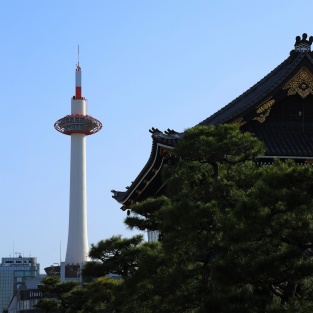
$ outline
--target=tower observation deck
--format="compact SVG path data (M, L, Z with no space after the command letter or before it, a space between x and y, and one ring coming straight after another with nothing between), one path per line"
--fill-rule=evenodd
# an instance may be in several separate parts
M87 100L81 96L81 69L79 65L77 65L75 79L76 77L76 86L75 95L72 99L72 114L66 116L62 118L55 122L54 126L56 130L62 133L67 135L71 135L77 133L88 135L94 134L101 130L102 126L101 122L91 116L86 114L87 108Z
M71 100L71 114L64 117L55 122L54 126L56 130L63 134L71 135L70 180L70 192L69 215L69 224L67 250L65 264L79 264L87 260L89 251L87 229L87 207L86 184L86 136L94 134L101 130L102 126L101 122L87 114L87 100L82 96L81 73L81 68L78 61L75 76L75 95Z

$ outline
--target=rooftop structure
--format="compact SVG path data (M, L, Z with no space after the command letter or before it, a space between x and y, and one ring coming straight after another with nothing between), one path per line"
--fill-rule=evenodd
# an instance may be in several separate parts
M271 162L273 158L290 158L302 163L313 163L313 54L311 47L313 40L312 36L308 38L307 33L297 37L294 48L285 60L257 83L241 95L212 115L202 121L199 125L237 124L243 132L248 130L264 143L266 152L259 162ZM123 211L131 207L132 203L145 199L150 196L156 196L164 193L164 187L160 174L164 164L171 161L171 151L179 140L182 134L169 129L164 132L152 127L152 148L150 157L145 166L131 184L125 191L112 190L113 198L121 204Z
M24 313L29 312L40 313L44 313L44 310L39 309L35 308L36 304L42 299L47 298L54 298L57 296L53 294L42 293L37 287L42 283L42 280L46 275L41 274L40 276L33 278L27 277L24 284L19 288L11 299L7 311L4 313L19 313L17 312Z

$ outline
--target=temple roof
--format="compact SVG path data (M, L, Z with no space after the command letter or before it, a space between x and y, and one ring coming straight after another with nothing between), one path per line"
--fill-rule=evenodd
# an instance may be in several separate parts
M279 157L284 158L302 159L302 162L313 162L313 53L311 47L313 40L312 36L307 39L307 35L296 36L295 48L290 53L289 57L253 86L234 100L197 125L214 125L228 123L237 123L243 131L249 131L264 143L266 150L265 158ZM171 130L164 132L151 128L153 142L149 160L132 184L123 192L112 190L114 198L126 208L136 201L161 193L164 186L160 174L162 167L170 158L170 152L178 141L182 134Z
M255 108L267 99L274 96L276 93L280 92L284 84L299 67L299 65L313 67L313 52L299 52L292 50L289 57L256 84L231 102L215 113L203 121L198 125L206 125L227 123L233 120Z
M131 184L130 186L126 187L126 191L120 191L112 190L113 196L117 201L123 204L132 204L135 200L138 201L145 193L153 194L157 193L162 186L160 186L161 182L160 171L163 165L169 157L170 152L179 140L180 133L173 131L175 130L168 129L163 132L156 128L153 128L148 131L152 134L152 147L149 159L144 167L136 178Z
M266 150L266 157L280 157L305 158L307 162L307 160L313 158L313 142L312 138L313 130L313 125L305 125L305 131L296 125L289 124L277 124L273 125L267 125L267 127L260 128L253 133L258 139L264 143Z

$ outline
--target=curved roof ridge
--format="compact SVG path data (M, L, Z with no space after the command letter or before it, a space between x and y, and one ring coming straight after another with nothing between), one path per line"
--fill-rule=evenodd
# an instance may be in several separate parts
M307 58L311 61L309 62L312 62L313 65L313 59L309 53L306 53Z
M140 185L144 178L146 173L148 173L152 168L156 160L157 152L159 145L171 148L177 143L181 134L171 129L168 129L164 132L163 132L156 128L152 127L149 131L152 135L151 134L152 140L152 145L149 158L145 165L130 186L126 187L127 191L122 191L110 190L113 194L112 197L122 204L126 203L136 189Z
M139 183L139 178L146 170L151 162L153 158L155 153L153 152L156 150L157 142L154 140L152 140L152 145L150 151L150 155L148 160L145 165L137 176L135 180L131 182L131 185L126 187L126 191L121 191L111 190L112 194L113 193L112 197L116 199L119 202L123 201L123 200L127 195L132 193L127 190L132 189ZM151 136L153 139L153 134ZM150 129L149 132L152 132ZM153 126L152 129L153 130L154 130ZM155 130L159 131L158 129Z
M235 117L237 115L242 113L248 109L263 98L270 92L274 89L295 69L304 57L308 57L313 65L313 60L308 53L297 53L296 57L291 55L275 68L271 72L265 76L259 81L228 104L219 110L209 117L198 124L199 125L203 125L221 123L225 122L230 119Z

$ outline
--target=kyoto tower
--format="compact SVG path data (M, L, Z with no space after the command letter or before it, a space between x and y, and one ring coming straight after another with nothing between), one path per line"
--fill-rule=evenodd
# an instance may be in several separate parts
M65 263L70 264L79 264L87 260L89 251L87 233L87 207L86 184L86 136L94 134L101 130L102 126L101 122L87 114L87 100L82 95L82 89L81 78L82 74L78 59L78 63L76 67L75 80L75 95L71 100L71 114L59 119L54 125L55 129L61 133L71 136L70 178L69 222L68 239Z

